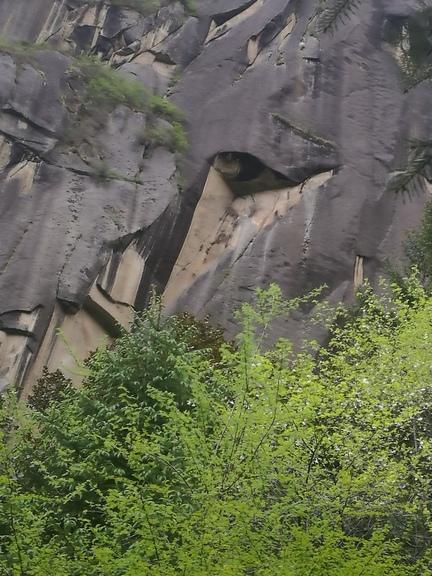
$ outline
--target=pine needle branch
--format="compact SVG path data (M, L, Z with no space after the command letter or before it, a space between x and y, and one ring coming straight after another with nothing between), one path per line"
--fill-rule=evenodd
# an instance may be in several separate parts
M419 63L414 60L408 50L404 50L403 54L400 60L400 65L402 72L402 81L405 92L408 92L420 84L432 79L432 64L429 59Z
M323 4L318 9L316 16L315 31L319 34L323 34L334 31L340 23L345 23L349 18L360 6L362 0L325 0Z
M432 18L432 0L417 0L416 12L410 16L402 31L402 36L400 45L401 53L399 60L403 76L403 82L405 93L426 81L432 80L432 46L429 35L429 29Z
M413 192L417 190L423 189L425 180L431 183L432 179L432 140L410 140L410 151L408 163L405 169L397 172L388 185L388 189L394 192Z

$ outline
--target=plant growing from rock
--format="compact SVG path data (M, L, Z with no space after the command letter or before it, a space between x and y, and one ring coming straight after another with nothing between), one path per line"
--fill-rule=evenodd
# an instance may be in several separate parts
M183 127L179 122L174 122L171 124L160 124L162 123L148 125L141 131L137 135L137 142L143 145L162 146L170 150L171 152L182 153L186 152L188 144Z
M430 282L432 278L432 201L426 205L422 221L418 229L413 231L408 236L404 247L410 268L415 267L420 275L422 282L430 288Z
M122 105L136 111L163 117L169 120L178 121L182 119L182 115L179 109L167 100L157 95L152 94L140 81L134 79L118 70L114 69L107 64L94 57L84 56L74 60L69 72L70 76L76 80L80 81L82 85L76 96L82 108L94 112L111 112L118 106Z
M166 144L172 151L184 152L187 144L185 132L181 122L183 116L180 110L170 102L160 96L153 94L140 82L115 69L93 57L85 56L75 60L69 70L70 79L77 86L65 103L70 112L70 122L67 132L69 136L69 142L79 149L80 143L85 141L94 148L95 136L106 121L107 116L119 106L123 106L140 113L146 118L148 124L155 125L157 120L162 118L171 123L159 133L159 141L160 145ZM105 180L113 178L106 177L105 170L94 170L97 179L101 180L99 173ZM99 152L95 155L100 156Z

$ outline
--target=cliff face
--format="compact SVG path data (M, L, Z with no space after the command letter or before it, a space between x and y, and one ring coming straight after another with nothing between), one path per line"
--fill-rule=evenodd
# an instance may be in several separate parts
M129 8L72 0L2 0L0 14L0 387L13 380L27 389L44 367L68 369L116 331L116 322L129 323L132 308L145 306L153 289L162 294L169 309L186 309L200 316L209 314L232 331L229 318L233 307L251 296L253 289L275 280L289 297L326 283L326 298L343 301L366 276L373 280L388 259L397 260L405 233L417 224L428 195L427 184L416 194L395 193L386 186L393 173L406 165L409 138L431 139L430 85L425 82L406 93L401 83L400 56L409 41L409 24L419 9L418 0L363 0L353 15L330 33L314 31L315 0L197 0L197 14L188 16L180 3L172 3L149 17ZM148 120L143 112L120 105L95 120L89 113L71 126L70 117L83 86L73 73L78 53L93 53L184 109L190 146L178 176L175 154L166 147L146 144L138 135ZM299 317L279 328L294 335L303 329L303 318ZM11 46L17 41L27 41L38 46ZM428 42L429 25L425 19L424 36Z

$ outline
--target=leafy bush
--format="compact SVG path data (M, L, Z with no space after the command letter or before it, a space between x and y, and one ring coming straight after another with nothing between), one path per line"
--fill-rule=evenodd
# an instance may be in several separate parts
M276 286L258 293L256 306L244 305L237 318L243 326L234 346L221 343L220 336L207 338L207 331L186 318L163 318L159 307L154 307L137 320L130 333L124 333L112 349L99 350L89 361L89 375L81 389L72 391L42 411L27 410L6 397L0 416L4 431L0 451L0 573L34 576L68 575L237 576L411 576L431 574L432 402L432 377L430 366L432 331L432 302L414 277L409 280L410 305L397 288L391 299L379 300L366 286L356 315L340 311L328 348L294 355L289 341L281 340L265 352L261 347L273 318L287 313L302 301L284 303Z
M154 115L159 116L172 121L180 123L184 118L182 111L171 102L157 95L152 95L149 100L149 106L150 110Z
M12 55L18 60L31 60L35 54L40 51L47 49L47 45L42 43L17 42L13 42L6 38L0 36L0 52L4 52L8 53Z
M138 81L132 79L115 70L108 65L93 57L83 56L76 60L71 68L70 73L80 78L84 83L84 88L82 96L83 105L89 108L104 109L113 110L116 106L123 105L135 110L142 111L147 111L149 107L149 93L143 85Z
M160 126L151 125L137 134L137 141L142 144L150 143L157 146L163 146L173 152L183 153L187 150L188 144L185 132L183 127L179 122L174 122L170 125L166 126Z
M93 112L110 111L121 105L146 113L152 116L160 116L179 123L183 118L183 114L175 105L160 96L152 94L140 81L131 78L94 57L82 56L74 61L69 73L82 81L84 85L80 97L82 106Z
M69 143L78 146L84 139L91 145L94 135L106 121L107 115L119 106L125 106L146 115L148 124L155 125L158 118L163 118L172 123L170 127L152 131L150 138L174 151L183 152L187 149L187 138L182 125L183 115L177 107L167 100L157 95L152 94L141 82L125 75L94 57L83 56L75 60L69 72L72 78L79 81L81 85L73 94L65 104L71 113L69 125L65 133L69 135ZM103 162L95 160L92 167L95 177L101 181L122 176L114 174Z

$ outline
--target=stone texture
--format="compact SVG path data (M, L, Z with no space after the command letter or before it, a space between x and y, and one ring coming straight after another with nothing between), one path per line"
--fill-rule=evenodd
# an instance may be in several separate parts
M90 6L78 0L31 0L3 0L0 6L0 35L10 41L46 42L30 56L2 47L0 56L0 387L13 380L28 390L44 365L73 370L74 354L81 359L104 339L116 335L116 322L127 325L133 307L145 307L153 290L163 294L169 310L187 309L200 316L209 314L233 333L232 309L253 296L253 288L279 282L286 296L294 296L325 283L327 298L334 301L350 298L355 287L368 277L374 282L388 258L398 261L405 232L418 224L429 189L410 197L386 189L392 174L406 163L408 138L431 138L430 84L425 83L406 94L400 82L399 49L388 40L415 12L418 0L362 0L357 11L331 34L312 35L315 0L197 0L197 15L188 16L179 2L148 16L100 2ZM64 103L80 86L71 82L69 71L74 53L93 52L162 95L166 93L184 110L190 145L177 179L175 155L162 148L147 150L136 139L145 124L143 115L121 107L108 116L95 139L103 152L99 157L117 176L103 183L97 180L85 146L75 147L65 141L67 114ZM305 318L300 314L290 320L281 319L274 331L299 339L305 334ZM61 327L71 344L69 349L56 335Z
M297 204L257 233L237 259L236 247L229 246L211 269L205 268L177 297L178 305L199 314L208 314L228 325L232 309L251 294L252 288L274 281L282 286L286 295L297 295L321 284L327 284L329 293L339 290L340 297L350 297L354 283L358 283L361 263L362 276L374 279L389 257L398 260L405 231L415 226L428 196L426 192L410 198L386 191L389 175L406 161L406 144L410 137L431 138L430 84L424 84L408 94L404 94L393 50L382 35L389 18L404 18L413 12L417 2L377 2L364 0L356 13L333 33L313 38L307 29L314 9L314 2L259 1L249 4L247 17L238 12L230 19L220 18L217 25L224 28L218 34L211 28L201 53L187 66L173 99L190 113L191 149L186 167L189 180L189 198L199 197L207 173L196 169L209 163L222 151L249 153L296 184L333 168L333 174L318 190L305 193ZM285 323L279 329L300 336L304 327ZM187 220L187 203L178 228ZM250 41L255 43L251 56Z

